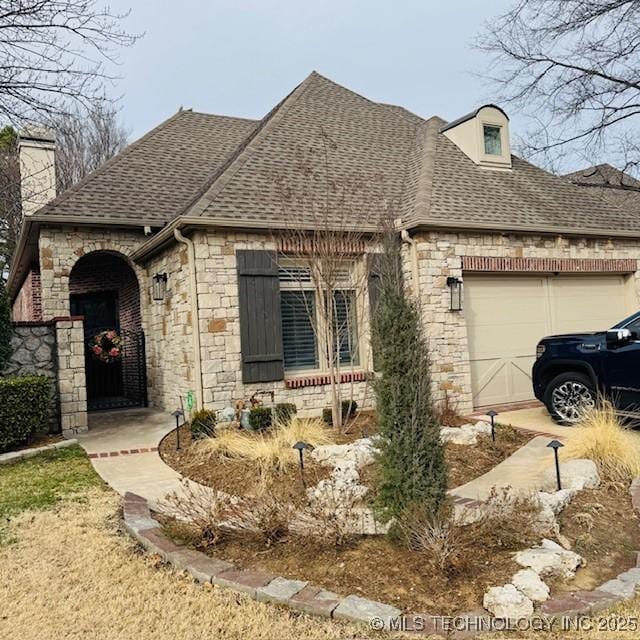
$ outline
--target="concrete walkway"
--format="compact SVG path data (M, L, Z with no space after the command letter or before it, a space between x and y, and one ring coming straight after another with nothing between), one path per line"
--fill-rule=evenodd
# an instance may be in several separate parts
M149 409L136 409L90 414L89 431L77 436L79 443L85 450L98 474L115 490L123 496L127 491L140 495L156 506L168 493L181 490L180 475L164 463L158 453L158 446L162 438L175 427L175 420L170 414Z
M521 409L500 413L496 419L499 423L538 432L547 435L552 435L559 438L566 437L573 427L559 425L553 421L545 407L540 406L535 408Z
M540 436L534 438L502 462L485 474L465 484L450 491L452 495L476 501L483 501L487 499L494 487L498 489L510 487L519 492L525 492L539 489L545 471L554 464L553 451L546 446L550 440L548 436ZM470 446L470 455L473 455L473 446Z

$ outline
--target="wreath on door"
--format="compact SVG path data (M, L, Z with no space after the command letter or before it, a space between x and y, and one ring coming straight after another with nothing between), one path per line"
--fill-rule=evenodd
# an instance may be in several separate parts
M112 363L120 360L123 352L122 339L115 330L107 330L99 333L94 336L89 345L91 351L95 358L105 363Z

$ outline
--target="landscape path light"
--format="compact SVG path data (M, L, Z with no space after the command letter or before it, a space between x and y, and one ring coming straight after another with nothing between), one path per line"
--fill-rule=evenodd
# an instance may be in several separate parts
M564 444L557 440L553 440L548 443L547 447L554 449L555 464L556 468L557 490L560 491L561 489L561 481L560 470L558 449L564 446Z
M491 433L493 442L495 443L495 418L498 414L499 413L494 410L489 410L486 415L490 418L491 424Z
M298 441L291 447L296 450L297 450L299 454L299 458L301 479L302 484L306 489L306 484L304 474L304 458L303 453L305 449L313 450L313 446L307 443L302 441Z
M180 409L176 409L171 415L175 417L176 421L176 450L180 450L180 433L179 429L180 425L180 418L185 416L184 411Z

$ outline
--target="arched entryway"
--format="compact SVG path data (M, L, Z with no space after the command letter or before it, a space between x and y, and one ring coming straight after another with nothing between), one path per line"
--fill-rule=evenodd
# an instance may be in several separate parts
M85 333L85 353L87 396L87 406L90 411L147 405L144 336L141 325L139 284L135 273L125 258L114 252L96 251L81 257L73 267L69 280L70 306L72 315L84 315ZM117 347L111 356L102 348L95 349L99 344Z

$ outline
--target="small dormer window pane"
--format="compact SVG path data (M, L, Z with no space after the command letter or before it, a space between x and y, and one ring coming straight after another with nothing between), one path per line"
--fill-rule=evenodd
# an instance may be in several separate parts
M493 155L500 156L502 155L501 134L501 127L495 126L483 125L484 137L484 149L486 155Z

